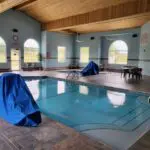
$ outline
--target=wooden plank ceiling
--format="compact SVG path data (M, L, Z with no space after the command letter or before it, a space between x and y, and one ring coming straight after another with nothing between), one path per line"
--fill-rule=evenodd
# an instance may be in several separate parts
M23 11L35 18L41 22L46 23L51 21L54 20L65 18L67 17L85 13L89 12L102 8L117 4L122 3L128 1L133 1L131 0L37 0L34 4L23 7L18 8L18 9Z
M43 24L43 29L50 31L58 31L86 33L90 32L105 31L130 28L138 27L150 20L150 0L24 0L24 3L19 3L21 4L16 5L15 9L21 11L22 11L31 16ZM15 1L20 1L18 0L12 0Z
M0 0L0 13L1 13L7 10L16 6L24 3L29 1L31 0Z

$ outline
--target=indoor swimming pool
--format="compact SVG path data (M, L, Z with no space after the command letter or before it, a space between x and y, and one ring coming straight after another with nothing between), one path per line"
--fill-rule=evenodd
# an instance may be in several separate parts
M50 118L66 125L78 131L86 134L94 138L102 140L108 144L118 148L114 140L104 134L106 133L113 132L112 137L113 139L113 134L117 135L118 131L121 136L122 133L122 139L127 135L134 134L131 140L128 141L129 145L133 144L137 139L149 129L149 125L146 125L150 118L150 105L148 102L148 96L140 93L135 93L118 91L112 90L106 88L93 86L84 84L78 84L71 82L53 79L49 78L43 79L38 79L27 81L28 86L42 113L43 113ZM97 136L96 133L100 133ZM103 136L101 138L101 132ZM121 143L125 144L125 141Z

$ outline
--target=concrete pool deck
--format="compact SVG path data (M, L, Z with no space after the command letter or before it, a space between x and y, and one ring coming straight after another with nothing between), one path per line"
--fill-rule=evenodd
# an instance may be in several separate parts
M19 127L11 125L1 120L0 121L0 150L85 150L109 150L112 148L110 148L104 144L99 142L97 142L79 133L74 131L74 130L63 125L44 116L42 116L42 123L39 127L33 128Z
M111 149L110 147L100 142L94 141L91 139L55 121L53 121L43 116L43 121L42 125L37 128L24 128L16 127L9 125L6 123L0 120L0 129L1 133L0 140L0 150L7 149L24 149L28 150L33 149L42 150L56 149L61 150L67 150L71 149L76 150L84 149L88 150L107 149ZM81 77L75 82L81 82L88 83L96 85L105 86L111 87L119 89L124 89L129 91L142 92L149 93L150 91L150 77L144 77L143 80L139 81L131 80L125 80L123 77L122 79L120 73L104 72L99 75L87 77ZM21 75L26 76L47 76L55 78L66 79L67 74L58 72L56 71L37 71L33 72L19 72ZM149 131L145 136L144 136L131 147L130 149L142 150L146 149L150 149L150 143L149 145L150 135Z

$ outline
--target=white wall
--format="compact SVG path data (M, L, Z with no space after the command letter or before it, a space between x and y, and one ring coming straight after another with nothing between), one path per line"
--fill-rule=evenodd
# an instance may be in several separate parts
M146 24L142 26L141 31L141 35L140 48L139 61L139 65L142 69L143 67L143 74L146 75L150 75L150 22L146 23Z
M106 64L111 68L117 69L121 69L122 65L116 64L108 64L109 47L110 47L113 42L117 40L121 40L125 42L127 44L128 48L128 60L127 64L130 65L138 66L139 56L139 48L140 38L140 34L139 32L135 33L139 36L135 37L132 37L133 33L131 32L127 33L126 35L126 33L118 35L108 36L104 36L102 42L102 47L101 51L102 53L101 55L102 63Z
M21 53L21 62L22 66L24 65L23 60L23 47L24 43L27 39L32 38L36 40L39 44L40 46L41 44L41 27L40 23L36 21L30 17L26 15L25 14L18 11L10 10L5 12L1 14L0 15L0 35L5 41L7 45L7 63L2 64L1 62L0 67L1 68L10 68L10 51L12 47L12 31L11 31L13 28L18 29L19 33L19 46Z
M75 54L76 62L77 60L82 68L83 67L86 65L88 64L86 63L81 63L79 62L80 60L80 47L90 47L90 50L89 59L97 63L98 64L100 63L101 53L101 37L99 35L95 34L82 34L79 36L79 40L84 42L77 43L79 42L75 42ZM96 38L93 40L89 39L93 36Z
M72 60L73 54L74 41L74 37L73 35L63 34L65 33L49 32L43 31L42 34L42 52L45 59L43 59L43 67L49 69L63 67L68 67ZM66 47L66 61L63 63L58 63L58 54L57 47L60 46ZM48 59L47 56L47 52L48 52L50 56Z
M140 32L140 28L132 29L128 30L124 30L109 32L103 32L84 34L80 34L80 40L84 42L80 43L75 42L76 38L76 35L69 35L61 33L49 32L44 31L41 33L41 24L23 13L13 10L9 10L4 13L0 14L0 36L6 41L7 47L7 63L0 64L0 68L10 68L10 51L12 47L12 29L15 28L19 30L19 42L21 54L21 61L22 67L24 66L23 59L23 47L24 43L28 38L32 38L36 40L40 44L43 57L42 65L46 68L61 67L66 67L74 60L79 62L80 52L80 47L85 47L86 46L90 47L90 60L92 60L99 64L102 63L107 63L108 59L108 48L111 43L104 38L109 35L113 35L117 39L121 39L126 41L129 47L129 57L128 64L138 64L139 54L139 46ZM58 63L57 58L57 46L65 46L67 49L67 54L66 58L67 58L65 63ZM141 46L140 54L140 58L141 62L140 65L147 66L144 68L148 68L149 63L148 61L143 63L142 59L148 60L149 55L148 50L146 53L142 52L144 46ZM142 28L142 32L146 32L143 30L150 30L146 26L150 25L146 25ZM138 38L132 38L132 34L136 33L138 34ZM47 51L50 55L50 58L46 59ZM115 65L110 67L117 68L122 67ZM83 68L86 64L80 64ZM92 37L96 38L93 40L89 39ZM150 49L147 46L146 49Z
M139 45L140 37L140 28L136 28L134 29L124 30L108 32L101 32L85 34L81 34L79 37L81 41L84 41L81 43L76 43L75 47L76 55L76 60L79 61L80 53L80 47L82 47L86 46L90 47L90 60L92 60L99 64L102 63L108 64L108 51L110 44L114 41L109 41L104 37L111 36L112 36L114 40L124 40L128 45L129 50L128 57L128 64L131 64L138 65L139 53L139 49L140 43ZM112 68L116 69L120 69L121 67L121 65L108 65ZM137 33L138 37L134 38L133 39L132 35ZM96 37L95 38L94 40L89 39L92 37ZM81 64L80 62L80 66L84 66L87 64Z

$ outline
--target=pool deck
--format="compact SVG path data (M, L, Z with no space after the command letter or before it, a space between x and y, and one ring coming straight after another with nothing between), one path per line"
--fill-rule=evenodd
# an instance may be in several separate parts
M36 128L30 128L18 127L10 125L1 120L0 121L0 150L23 150L21 149L30 150L67 150L98 150L102 149L105 150L112 149L108 146L101 142L96 141L75 131L75 130L65 126L42 115L43 120L42 124ZM144 76L143 80L139 81L133 80L126 80L122 78L120 73L104 72L98 75L94 76L86 77L81 77L75 80L70 78L69 80L72 80L76 82L90 83L91 84L110 87L118 89L122 89L130 91L150 93L150 77ZM54 71L36 71L32 72L18 72L24 76L47 76L62 79L66 79L67 74ZM130 150L146 150L150 149L150 132L148 132L131 147Z
M95 85L102 86L111 87L117 89L122 89L124 90L137 92L150 93L150 76L144 76L142 80L138 80L126 79L122 78L120 73L108 72L103 72L98 75L86 77L81 77L78 79L72 79L71 77L67 78L67 80L70 80L76 82L87 83ZM27 72L18 72L23 76L47 76L55 78L64 79L66 80L67 75L66 73L61 73L57 71L39 71L29 72L25 71Z
M18 127L11 125L1 120L0 121L0 150L101 150L109 150L112 148L110 148L104 144L99 142L97 142L77 132L72 129L65 126L44 116L42 116L42 124L38 127L34 128Z

